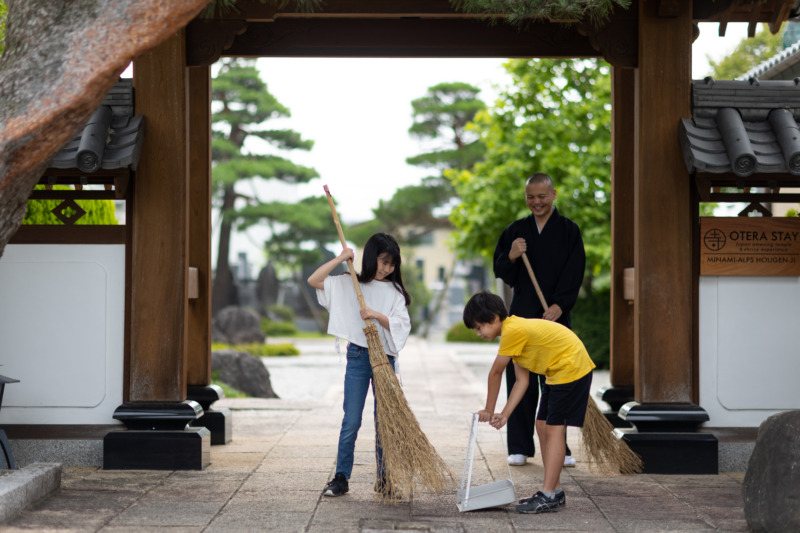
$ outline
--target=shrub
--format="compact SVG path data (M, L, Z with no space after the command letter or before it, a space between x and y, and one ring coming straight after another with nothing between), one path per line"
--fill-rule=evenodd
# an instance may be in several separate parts
M76 204L86 211L85 215L76 221L74 225L117 225L118 221L116 217L114 204L113 200L76 200ZM63 200L38 199L36 200L28 200L26 213L21 224L42 225L64 225L52 212ZM54 185L52 190L74 190L68 185ZM36 185L34 190L45 190L45 185Z
M290 307L282 305L275 304L268 307L267 312L268 316L272 316L277 317L279 321L288 322L295 322L295 313Z
M245 352L257 357L272 356L296 356L300 355L300 351L295 345L290 343L268 344L262 344L256 343L250 344L232 345L224 343L212 343L212 350L223 350L228 349Z
M482 339L476 335L475 331L468 329L462 322L458 322L447 331L445 339L449 342L473 342L486 343L490 342Z
M262 318L261 320L260 329L266 334L268 338L272 336L292 336L297 334L298 330L294 322L282 321L273 321L267 318Z

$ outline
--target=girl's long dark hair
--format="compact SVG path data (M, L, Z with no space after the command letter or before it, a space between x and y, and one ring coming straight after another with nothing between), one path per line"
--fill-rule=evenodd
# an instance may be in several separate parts
M411 301L411 297L404 287L402 279L401 268L401 259L400 248L396 240L390 235L383 233L376 233L369 238L364 247L362 255L362 265L361 272L357 277L360 282L365 283L374 280L377 270L378 257L385 253L389 255L395 268L391 275L385 278L393 283L394 287L404 296L406 306L410 305Z

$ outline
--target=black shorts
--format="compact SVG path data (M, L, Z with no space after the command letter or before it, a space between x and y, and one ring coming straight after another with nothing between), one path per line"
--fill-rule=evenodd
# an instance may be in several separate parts
M593 373L590 371L587 375L575 381L557 385L550 385L544 384L541 392L537 420L544 420L549 425L564 425L582 428L588 403Z

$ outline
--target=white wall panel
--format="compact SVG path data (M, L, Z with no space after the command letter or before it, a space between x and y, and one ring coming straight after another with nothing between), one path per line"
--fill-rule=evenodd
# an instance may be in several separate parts
M800 302L800 277L701 276L699 290L700 405L708 412L711 419L706 425L713 427L755 427L772 414L791 409L800 409L800 314L797 307Z
M0 424L113 424L113 410L122 403L124 312L124 245L9 245L0 259L0 366L0 374L19 379L21 383L7 384L0 416Z

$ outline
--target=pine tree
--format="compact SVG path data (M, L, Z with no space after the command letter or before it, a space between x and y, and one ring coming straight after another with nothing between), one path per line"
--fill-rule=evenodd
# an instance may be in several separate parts
M225 59L212 83L212 180L214 205L220 210L221 219L216 270L212 291L212 307L213 313L226 306L238 303L231 286L232 278L229 259L231 233L236 229L253 223L253 210L275 202L264 202L252 195L246 195L240 190L242 184L256 180L278 180L288 183L303 183L318 176L315 169L296 164L279 154L297 150L311 150L314 141L305 140L294 130L267 129L264 124L271 119L290 116L289 110L278 102L261 79L253 60L237 59ZM266 154L252 153L248 142L257 139L264 142L276 153Z

